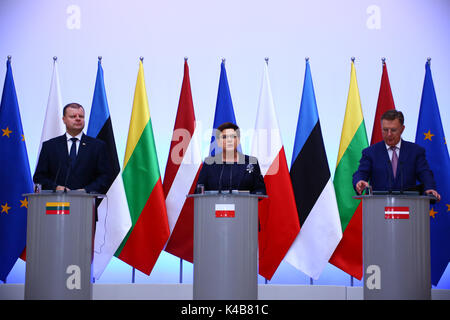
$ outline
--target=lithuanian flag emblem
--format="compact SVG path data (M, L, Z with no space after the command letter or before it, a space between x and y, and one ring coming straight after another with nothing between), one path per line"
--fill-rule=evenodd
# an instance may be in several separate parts
M66 215L70 214L70 202L47 202L46 205L46 214L49 215Z

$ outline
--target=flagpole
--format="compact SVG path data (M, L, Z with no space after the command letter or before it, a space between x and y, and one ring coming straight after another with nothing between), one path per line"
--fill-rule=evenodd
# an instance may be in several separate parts
M350 276L350 286L353 287L354 283L354 281L353 276ZM351 60L354 65L355 59L355 57L351 57Z
M310 277L310 285L313 285L314 284L313 279L314 278ZM308 63L309 61L309 57L305 57L305 63Z
M382 64L383 67L386 63L385 64L386 58L384 57L381 58Z
M1 279L0 281L4 283L5 284L7 283L7 279L9 275L9 272L8 274L3 281ZM8 55L7 58L7 62L11 62L11 57L12 59L11 55Z
M184 259L180 258L180 270L179 283L183 283L183 260Z
M427 59L427 63L430 67L431 65L431 57L428 57Z
M102 56L98 56L98 60L101 64L102 60Z
M132 283L135 283L135 267L132 267ZM145 57L141 56L139 58L142 63L143 63L144 58Z
M350 286L353 287L354 285L354 279L352 275L350 277ZM355 57L351 57L351 60L354 65L355 59Z

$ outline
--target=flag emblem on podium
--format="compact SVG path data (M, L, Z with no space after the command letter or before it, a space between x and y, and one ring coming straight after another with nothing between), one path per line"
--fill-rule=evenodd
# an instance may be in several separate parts
M70 202L47 202L46 205L46 214L49 215L66 215L70 214Z
M409 207L385 207L385 219L409 219Z
M216 204L215 207L215 212L216 218L234 218L235 216L235 205L233 204Z

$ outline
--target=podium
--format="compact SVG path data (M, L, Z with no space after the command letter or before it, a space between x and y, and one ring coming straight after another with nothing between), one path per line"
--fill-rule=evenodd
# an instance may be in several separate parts
M258 251L258 198L264 198L268 196L235 191L231 193L227 191L220 193L216 191L207 191L202 194L187 195L194 198L194 255L193 296L194 300L257 300L257 279L258 267L257 263Z
M77 191L60 192L44 191L40 193L25 194L28 198L26 261L25 290L25 299L56 299L60 300L77 299L92 299L91 266L93 255L93 246L95 219L95 198L104 196Z
M364 282L364 299L419 299L424 300L431 299L430 242L429 212L430 196L399 194L385 194L383 195L366 195L353 197L362 200L363 216L363 260Z

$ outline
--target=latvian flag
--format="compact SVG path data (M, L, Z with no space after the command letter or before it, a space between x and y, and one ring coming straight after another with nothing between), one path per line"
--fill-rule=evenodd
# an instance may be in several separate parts
M170 231L170 237L164 250L182 259L193 262L193 236L194 214L194 203L193 198L186 198L186 194L193 194L194 192L201 166L200 131L196 125L187 58L185 58L184 69L184 74L174 129L164 176L163 187L167 211L168 220Z
M409 219L409 207L385 207L385 219Z
M49 215L66 215L70 214L70 202L47 202L46 205L46 214Z

